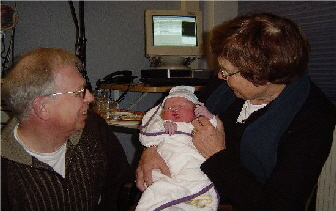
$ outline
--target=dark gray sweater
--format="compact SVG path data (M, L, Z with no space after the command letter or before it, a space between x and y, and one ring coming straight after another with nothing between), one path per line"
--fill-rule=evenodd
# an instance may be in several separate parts
M93 113L89 113L86 126L83 130L70 137L67 143L66 160L66 177L64 178L56 172L48 165L29 155L14 138L13 134L13 130L18 121L15 118L11 120L2 133L1 144L1 210L50 211L66 211L113 210L117 210L117 203L119 191L127 179L129 179L129 166L123 148L116 137L103 119Z

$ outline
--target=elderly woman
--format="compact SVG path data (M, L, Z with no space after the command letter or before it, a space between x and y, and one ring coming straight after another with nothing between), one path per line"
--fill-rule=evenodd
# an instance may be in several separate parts
M211 45L213 54L217 58L220 69L217 80L206 87L200 98L211 112L218 115L218 127L214 128L207 119L201 117L199 121L193 121L196 131L193 138L194 145L206 159L202 164L201 168L214 184L221 197L222 202L229 203L237 210L294 210L298 211L307 209L312 198L320 172L331 148L336 119L335 107L316 85L310 81L307 72L307 68L310 52L310 45L302 30L291 20L266 13L258 13L238 17L214 28ZM155 147L150 147L143 152L137 171L137 186L141 190L152 183L151 170L158 167L165 174L169 175L169 170L157 153Z

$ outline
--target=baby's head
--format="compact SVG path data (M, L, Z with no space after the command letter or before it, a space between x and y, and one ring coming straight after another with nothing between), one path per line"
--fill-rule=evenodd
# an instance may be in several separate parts
M195 106L198 102L198 98L195 96L194 92L195 88L190 86L176 86L171 89L168 96L163 100L163 104L161 116L163 120L170 120L174 122L190 122L195 118L195 114L194 112Z

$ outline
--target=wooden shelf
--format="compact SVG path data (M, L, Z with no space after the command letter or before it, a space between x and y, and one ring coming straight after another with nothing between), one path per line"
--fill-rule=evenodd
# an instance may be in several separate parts
M152 86L146 85L142 83L137 83L139 84L130 84L132 85L124 84L100 84L98 88L116 90L125 91L129 89L129 91L136 92L145 92L160 93L169 92L169 90L174 86ZM200 91L203 87L204 86L195 86L195 91Z

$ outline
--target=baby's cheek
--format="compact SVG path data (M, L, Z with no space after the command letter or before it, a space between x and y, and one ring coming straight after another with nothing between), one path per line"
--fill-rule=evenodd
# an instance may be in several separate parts
M163 111L161 115L161 118L164 120L172 120L173 116L169 113L171 112L167 112Z
M189 113L185 113L183 116L183 121L188 123L192 121L196 118L195 114L192 112L187 112Z

